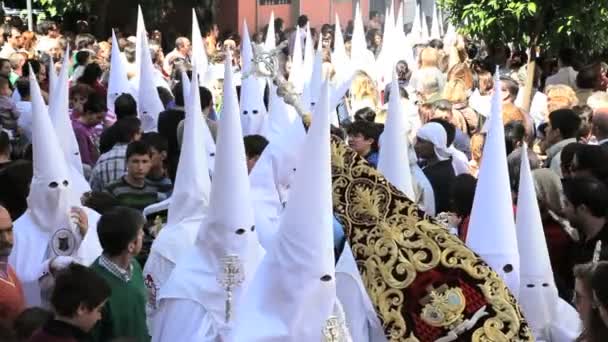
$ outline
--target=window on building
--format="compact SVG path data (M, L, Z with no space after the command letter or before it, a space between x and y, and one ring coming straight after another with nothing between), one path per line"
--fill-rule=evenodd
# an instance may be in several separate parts
M260 0L260 5L276 5L291 4L291 0Z

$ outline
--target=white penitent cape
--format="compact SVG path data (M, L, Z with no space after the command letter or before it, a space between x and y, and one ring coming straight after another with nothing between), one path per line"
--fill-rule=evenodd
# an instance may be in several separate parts
M343 307L348 328L353 342L380 342L387 341L383 328L368 295L363 283L349 244L347 242L336 265L336 293L339 300Z
M201 215L197 217L190 218L170 227L167 226L162 229L155 240L143 271L145 283L148 290L148 300L146 308L148 327L152 330L158 306L157 299L160 290L169 278L179 259L184 252L193 245L198 231L205 216Z
M42 305L40 290L39 280L48 270L49 255L47 255L47 248L53 234L46 231L35 224L28 209L14 224L14 245L9 260L10 265L14 268L16 273L22 284L27 307L38 306ZM93 263L102 252L97 233L96 228L100 215L91 209L87 208L83 208L88 216L88 230L77 251L73 256L81 263L87 266Z

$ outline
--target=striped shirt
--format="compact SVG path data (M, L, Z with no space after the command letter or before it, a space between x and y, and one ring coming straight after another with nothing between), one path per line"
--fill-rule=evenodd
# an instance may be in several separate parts
M90 180L91 189L94 191L102 191L109 184L119 179L126 174L126 156L127 144L116 144L111 150L101 155L93 169Z
M119 205L129 207L138 210L142 212L148 206L161 201L167 198L164 194L160 193L158 188L152 185L146 181L142 187L137 187L132 185L127 182L124 176L106 186L105 190L116 198Z
M132 264L130 264L128 269L125 270L116 264L104 255L102 254L99 258L99 265L101 266L118 278L126 282L130 281L133 270Z

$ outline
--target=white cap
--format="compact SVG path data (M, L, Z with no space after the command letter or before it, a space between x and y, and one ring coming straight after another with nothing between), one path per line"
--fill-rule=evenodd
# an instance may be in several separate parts
M32 141L33 163L33 175L29 194L27 198L28 210L34 221L43 231L52 232L65 227L69 217L70 201L70 194L69 173L64 154L50 119L47 107L42 97L40 87L31 67L29 76L32 107Z
M198 81L195 77L191 83L189 102L186 106L186 114L184 124L183 140L174 187L171 197L171 202L169 208L167 225L173 225L192 216L200 216L209 203L211 181L209 176L204 139L202 133L205 128L203 114L201 108L200 95ZM181 78L189 78L184 73ZM197 68L195 64L193 71Z
M141 121L142 129L145 132L153 132L157 131L158 116L160 112L165 110L164 106L159 96L155 81L155 69L152 63L152 59L149 48L147 36L145 34L141 36L142 53L141 56L141 68L139 72L138 103L139 117Z
M518 301L527 320L535 334L540 334L549 326L554 319L553 315L558 303L558 293L555 283L541 217L533 178L529 162L527 144L522 147L519 187L517 207L516 221L518 249L521 260L526 260L520 264L520 272L521 282Z
M53 91L50 95L48 111L65 158L67 162L71 192L71 203L74 205L81 205L81 196L92 189L84 176L82 161L78 144L69 114L69 78L68 73L69 67L69 58L64 58L61 71L59 77L56 81ZM66 47L65 56L70 56L69 47Z
M203 276L210 278L204 282L200 295L206 299L206 310L217 324L224 324L226 293L216 279L222 277L224 258L232 255L237 256L245 282L233 290L233 308L238 308L242 291L246 288L258 265L260 252L254 225L254 217L250 192L250 188L236 92L233 78L232 57L228 50L225 63L224 90L224 99L217 140L217 153L210 197L209 210L198 234L197 244L203 257L198 263L209 273Z
M128 79L126 66L124 65L124 61L121 54L118 42L115 35L114 30L112 30L112 39L111 62L110 72L108 84L107 103L108 110L114 113L115 111L115 100L123 93L131 93L131 85Z
M466 244L497 272L505 282L516 298L520 287L520 261L513 212L513 208L506 153L503 122L501 113L502 107L500 81L496 71L494 94L492 98L492 113L489 125L489 130L483 150L483 159L481 163L470 220Z
M276 48L276 36L274 22L275 20L274 11L272 11L271 14L269 21L267 33L265 41L264 48L267 50L271 50L275 48Z
M406 195L410 200L415 201L416 199L409 162L409 144L407 134L408 130L406 114L399 96L399 87L395 73L393 73L388 109L388 113L379 154L378 169L387 179L392 184Z
M333 220L329 122L329 85L325 82L322 95L307 136L305 145L301 152L290 198L281 219L280 228L273 245L267 252L239 310L241 314L233 329L234 341L292 341L322 341L324 324L333 311L336 298L332 224Z
M301 44L302 44L300 37L300 30L299 25L296 29L296 37L293 50L291 68L288 81L293 85L295 90L298 94L302 94L303 91L305 78L304 69L303 53Z

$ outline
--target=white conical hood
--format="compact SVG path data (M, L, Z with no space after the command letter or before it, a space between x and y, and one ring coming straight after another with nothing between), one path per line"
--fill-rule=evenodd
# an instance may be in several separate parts
M367 44L365 36L365 32L359 2L357 2L353 33L351 43L351 59L352 67L356 70L368 70L370 66L365 64L368 62L367 56L369 55L369 51L367 49Z
M322 341L326 321L332 313L336 299L332 223L332 198L329 121L329 84L325 82L320 103L317 105L305 144L302 149L289 199L281 219L280 228L275 241L264 258L242 305L240 319L235 325L233 341Z
M110 72L108 84L107 101L107 107L110 112L114 113L115 107L115 100L123 93L131 93L131 85L128 79L127 73L127 69L121 54L114 30L112 30L112 39L111 62Z
M399 87L396 76L394 73L392 82L388 107L388 114L379 153L378 169L387 179L392 184L406 195L412 201L416 200L412 179L412 174L410 168L408 150L409 152L407 132L408 132L406 114L399 96Z
M446 47L453 46L456 41L458 37L458 35L454 26L450 21L448 24L447 30L443 39L444 45Z
M310 83L312 76L314 66L315 58L315 54L313 38L310 29L310 23L306 28L306 39L304 49L303 69L304 73L304 83L306 84ZM319 38L319 47L322 40Z
M58 79L50 96L48 111L65 158L67 165L69 176L68 180L70 184L70 203L77 206L81 204L81 196L92 189L84 176L83 167L79 147L69 115L69 78L68 74L69 68L69 58L64 58L62 68ZM65 51L65 56L70 56L69 47Z
M56 73L55 63L51 57L49 60L49 65L47 66L48 70L49 90L49 94L52 94L56 92L55 88L57 84L58 78L57 71Z
M312 67L311 77L307 81L305 85L304 90L302 97L302 103L305 108L310 112L314 107L314 106L319 99L322 85L323 81L323 53L322 42L323 41L319 40L317 50L314 56L313 69Z
M140 5L138 5L138 15L137 19L136 38L136 72L140 74L141 68L142 52L144 48L142 45L142 38L145 37L147 42L147 33L146 29L143 15L142 10Z
M404 28L403 9L404 3L402 2L400 6L399 14L397 20L393 36L394 41L392 46L397 46L401 47L395 50L394 49L395 57L395 62L401 60L405 60L410 68L410 69L414 70L418 67L415 62L414 54L411 41L412 37L412 32L409 37L405 34ZM391 76L393 71L391 70Z
M301 43L302 44L300 37L300 29L298 26L296 29L296 36L292 58L291 70L289 76L289 82L294 86L295 90L298 94L302 94L305 80L303 54Z
M204 86L209 87L208 83L210 82L208 73L209 65L207 53L204 44L198 20L198 19L194 8L192 11L192 63L196 65L197 69L197 73L198 79L200 84Z
M421 38L423 43L428 43L428 42L430 38L428 23L426 18L426 14L423 12L420 14L422 15L421 22L421 30L422 28L421 34Z
M423 30L421 18L420 6L418 3L416 6L416 10L414 16L412 27L411 32L410 30L409 36L410 44L414 45L422 42L423 40Z
M184 123L184 130L182 144L174 187L168 213L168 225L174 225L185 219L194 216L200 216L205 207L209 204L209 199L211 184L209 176L204 138L202 133L205 128L204 118L202 113L198 81L195 77L191 83L189 102L186 106L186 115ZM183 72L182 80L188 76ZM197 70L195 65L193 70Z
M284 102L283 98L277 95L277 89L275 85L271 84L270 86L269 103L269 111L268 118L265 123L262 133L269 141L273 141L277 137L283 134L288 127L298 118L298 114L294 107Z
M494 94L492 98L492 113L489 125L489 130L483 150L483 159L481 163L471 216L466 244L474 251L498 273L516 297L519 290L520 278L520 264L513 212L513 207L507 162L503 124L501 112L502 108L500 80L495 76L495 83Z
M64 58L61 71L59 77L56 81L53 91L50 95L48 111L55 129L66 160L72 168L79 172L82 178L83 168L79 148L72 125L69 115L69 78L68 74L69 66L69 58ZM65 56L70 56L69 47L66 47Z
M217 141L217 152L208 213L202 225L197 238L197 244L203 259L199 261L200 265L209 271L209 279L204 285L202 296L209 299L206 308L208 313L217 323L225 321L225 292L216 279L222 277L223 259L234 254L242 265L241 270L244 277L244 283L234 289L232 308L238 308L241 295L254 273L259 261L259 246L254 226L254 219L248 174L235 85L233 80L232 57L228 50L225 65L224 88L224 100L219 125Z
M334 49L332 55L332 63L336 72L335 79L337 82L341 82L349 78L351 73L352 75L350 64L350 59L347 55L342 31L340 26L340 22L338 14L336 14L335 18Z
M49 116L48 109L43 100L38 82L31 67L30 70L30 88L32 107L32 141L33 163L33 176L30 188L30 192L27 198L28 210L34 221L43 231L52 232L67 227L67 221L69 217L70 203L70 194L69 173L63 152Z
M164 111L164 106L159 96L155 82L154 68L148 44L148 38L143 34L141 43L143 48L142 52L141 67L139 74L138 101L139 119L140 117L143 132L153 132L157 131L158 116L160 112Z
M243 23L243 29L241 45L241 53L242 69L244 73L249 72L253 67L252 62L254 55L249 32L246 20L244 18Z
M241 119L243 136L255 134L259 134L263 131L268 115L263 99L264 94L263 79L256 77L254 73L242 80L241 86L240 107ZM249 61L247 68L242 68L247 72L251 67L251 63L253 56L253 51L249 37L247 27L245 22L244 28L242 47L242 56ZM247 65L244 62L243 66Z
M430 38L433 39L441 39L441 34L439 20L437 13L436 5L437 4L433 3L433 8L431 29L431 33Z
M542 222L533 178L529 162L527 145L522 146L519 186L517 208L517 225L516 223L518 248L520 259L525 261L521 263L520 273L521 281L518 301L527 320L537 337L553 322L553 313L556 308L558 300L558 292L555 284L548 250Z
M274 12L271 12L271 15L269 21L267 33L265 41L264 48L267 50L271 50L275 48L276 48L276 35L274 23L275 19L274 14Z

